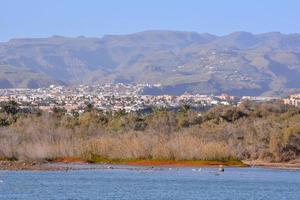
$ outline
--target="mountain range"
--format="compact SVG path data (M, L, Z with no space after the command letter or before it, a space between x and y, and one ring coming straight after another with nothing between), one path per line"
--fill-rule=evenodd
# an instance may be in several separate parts
M162 84L157 88L147 88L144 93L151 94L180 94L185 92L209 94L227 93L235 95L272 95L281 96L300 91L300 34L284 34L277 32L254 34L247 32L236 32L223 36L218 36L205 33L154 30L125 35L107 35L100 38L77 37L73 38L54 36L47 38L35 38L13 39L7 42L0 43L0 88L26 87L31 88L44 87L53 84L65 85L111 83L137 83Z

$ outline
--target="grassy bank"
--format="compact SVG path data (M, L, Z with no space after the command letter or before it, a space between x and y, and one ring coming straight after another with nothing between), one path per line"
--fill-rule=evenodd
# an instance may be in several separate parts
M184 107L178 111L170 111L163 109L159 109L145 115L137 113L126 113L122 111L116 113L104 112L93 109L88 109L81 115L68 116L60 110L56 110L52 113L37 111L26 112L19 108L15 104L2 107L0 114L0 157L12 160L23 160L36 161L64 159L71 159L81 161L144 165L216 165L220 163L226 165L242 165L238 160L262 160L266 162L286 162L299 159L300 151L300 109L276 103L268 104L254 104L246 102L237 107L231 106L219 106L205 112L197 112Z

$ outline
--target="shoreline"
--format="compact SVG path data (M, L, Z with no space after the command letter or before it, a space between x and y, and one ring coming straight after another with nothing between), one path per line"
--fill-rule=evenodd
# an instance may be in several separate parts
M54 166L50 165L50 163L41 162L25 161L0 161L0 171L41 171L59 171L72 170L72 168L68 167L58 166Z
M79 170L82 168L77 168L70 166L58 165L63 164L69 165L76 164L88 165L92 167L86 170L92 170L93 168L92 166L97 164L102 165L108 166L113 165L117 166L120 165L132 166L149 167L217 167L222 164L225 167L258 167L279 169L283 169L300 170L300 163L273 163L261 161L229 161L225 162L217 161L185 161L163 160L135 160L129 161L107 162L88 162L78 159L68 159L64 160L58 160L47 162L21 161L0 161L0 170L17 171L58 171Z
M97 164L102 165L124 165L128 166L151 167L217 167L220 165L227 167L247 167L249 166L239 161L228 161L224 162L218 161L185 161L163 160L128 160L96 162L88 162L80 159L72 158L68 158L64 159L58 159L51 161L46 162L38 161L14 161L4 160L0 161L0 170L23 171L29 170L36 171L58 171L73 170L77 170L77 168L67 166L59 165L54 164L80 164L92 166Z
M124 162L124 165L135 166L148 166L167 167L217 167L221 165L228 167L248 167L248 165L243 163L244 162L236 161L223 161L225 162L219 161L203 161L199 160L193 161L185 161L161 160L138 160L136 161L130 161Z
M244 161L242 162L246 164L250 167L262 167L266 168L281 169L287 169L296 170L300 170L300 163L299 161L294 163L286 162L288 163L276 162L268 162L257 160L253 160L255 161Z

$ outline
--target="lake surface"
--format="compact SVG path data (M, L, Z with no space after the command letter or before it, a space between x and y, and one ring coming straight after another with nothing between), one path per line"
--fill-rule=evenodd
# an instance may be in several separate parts
M0 171L0 200L94 200L101 199L132 200L136 199L155 200L161 199L170 200L182 200L202 199L223 200L263 200L267 199L274 200L284 199L293 200L300 200L300 171L257 168L226 168L224 173L218 172L217 168L202 168L201 170L190 168L148 168L140 167L136 168L116 166L112 169L106 169L107 167L99 166L98 169L88 170L84 169L71 171Z

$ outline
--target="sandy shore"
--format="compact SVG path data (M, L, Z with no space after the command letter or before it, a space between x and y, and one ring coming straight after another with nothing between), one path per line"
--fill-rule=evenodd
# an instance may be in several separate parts
M244 161L242 162L252 167L264 167L271 168L288 169L295 169L300 170L300 162L298 161L291 162L287 163L283 163L269 162L262 161L256 160L258 161Z
M295 169L300 170L300 162L288 163L273 163L261 161L254 161L232 162L234 161L229 162L207 161L166 161L144 160L136 161L117 163L98 163L96 164L117 165L139 166L152 167L217 167L221 165L229 167L264 167L269 168L290 169ZM20 171L24 170L43 171L59 171L76 170L76 168L69 167L68 165L55 165L55 163L74 164L85 164L91 166L86 169L94 169L93 166L94 164L83 162L49 162L35 162L13 161L0 161L0 170L13 170Z
M234 167L247 167L247 165L241 162L237 161L229 161L225 162L215 161L175 161L172 160L170 161L150 160L138 160L136 161L129 161L124 163L125 165L142 166L151 166L170 167L216 167L220 165Z
M14 161L0 161L0 170L34 170L47 171L70 170L74 170L77 168L72 168L65 165L55 165L55 163L60 164L58 163L69 164L85 164L91 166L87 169L93 169L93 165L97 164L112 165L121 165L134 166L157 167L218 167L219 165L235 167L248 167L241 162L235 161L224 162L214 161L170 161L148 160L142 160L121 162L99 163L88 163L83 161L77 160L73 160L68 159L67 161L65 160L50 162L36 162Z
M15 161L0 161L0 170L13 170L20 171L24 170L43 171L59 171L66 170L70 170L73 168L61 166L57 166L49 165L49 163L39 162L33 162Z

